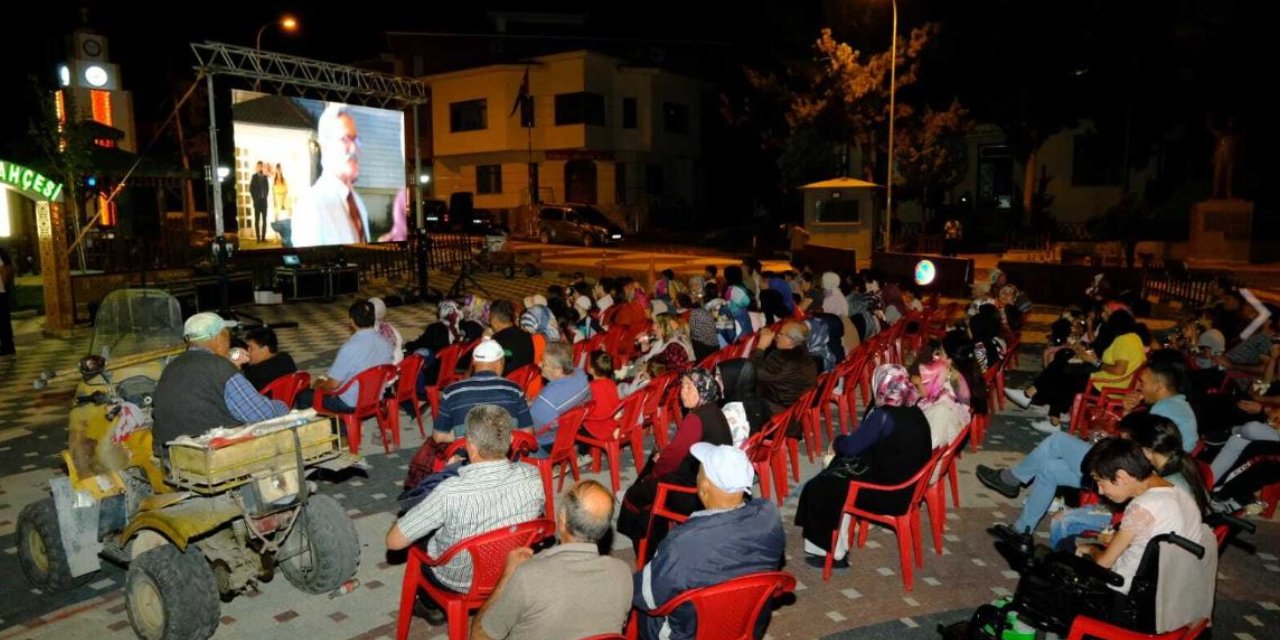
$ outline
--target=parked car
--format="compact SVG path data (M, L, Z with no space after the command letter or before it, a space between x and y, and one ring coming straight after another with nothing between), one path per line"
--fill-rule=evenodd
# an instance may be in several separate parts
M566 243L587 246L621 243L623 237L623 229L597 209L589 205L577 204L543 204L539 211L539 240L543 243Z

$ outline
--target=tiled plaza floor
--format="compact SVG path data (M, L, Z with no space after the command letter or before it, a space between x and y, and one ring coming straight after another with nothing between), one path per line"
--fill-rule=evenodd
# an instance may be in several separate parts
M794 604L779 609L770 628L771 638L934 638L934 625L967 617L974 607L1011 592L1017 582L993 548L984 529L994 522L1012 521L1020 505L983 489L972 473L977 464L1004 465L1016 460L1040 440L1027 413L1008 409L996 417L985 447L960 459L961 509L949 509L943 556L926 547L925 567L917 571L914 592L903 591L893 534L874 531L866 548L851 552L852 571L824 583L819 573L803 565L799 530L791 525L799 489L796 485L782 511L788 538L789 565L801 584ZM34 391L30 382L44 369L71 369L87 347L87 334L71 340L41 339L34 318L18 321L19 356L0 360L0 638L131 638L121 590L124 571L110 563L86 585L68 593L48 594L31 589L18 570L14 526L21 507L44 496L65 442L65 419L75 376L58 377L46 390ZM420 435L411 420L404 419L403 448L385 455L367 428L364 450L372 467L367 475L321 485L321 491L338 499L354 518L362 545L358 590L342 597L304 596L280 578L223 606L219 637L306 637L312 640L391 637L403 566L388 561L382 541L395 509L394 499ZM1260 549L1255 555L1238 548L1228 549L1222 558L1214 636L1244 640L1277 637L1280 621L1280 525L1263 520L1256 535L1247 538ZM269 321L296 320L300 328L280 331L281 347L291 352L302 368L319 371L328 365L345 335L347 298L330 303L304 303L247 309ZM480 282L495 296L522 297L548 285L549 277L509 280L485 275ZM434 316L431 305L391 307L388 318L410 339ZM414 639L443 637L444 629L416 619L410 634ZM628 539L617 536L615 555L632 560ZM1010 384L1023 384L1033 373L1024 369L1010 374ZM623 486L629 485L636 473L627 462L623 466ZM812 477L817 467L806 463L801 478ZM1044 325L1051 317L1038 313L1031 321ZM1036 357L1023 357L1028 369ZM593 476L607 483L607 472Z

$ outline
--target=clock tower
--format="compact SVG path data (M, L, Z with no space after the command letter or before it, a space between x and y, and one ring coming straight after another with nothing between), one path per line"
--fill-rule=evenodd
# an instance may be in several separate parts
M123 150L136 152L137 144L131 93L123 89L119 66L110 61L108 38L83 26L73 33L67 40L67 59L58 69L60 85L66 90L75 94L73 102L79 112L75 117L95 121L122 131L125 135L118 141L100 141L100 144L117 144Z

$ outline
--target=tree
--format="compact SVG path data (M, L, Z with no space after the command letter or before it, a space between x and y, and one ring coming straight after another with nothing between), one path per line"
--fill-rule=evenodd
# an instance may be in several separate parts
M66 209L66 218L71 220L76 237L80 236L82 204L89 194L82 184L83 179L91 173L93 166L92 151L96 147L90 122L80 118L73 91L55 91L44 86L34 77L28 82L34 109L29 125L29 138L42 156L43 163L48 173L60 179L63 184L63 202ZM87 267L82 245L76 244L79 264L82 271ZM59 93L62 97L60 111L58 97Z
M964 136L972 129L972 123L965 108L954 100L946 109L938 112L927 106L918 118L911 116L914 110L907 109L907 120L896 133L894 142L896 171L895 184L901 183L906 187L903 194L905 199L918 198L922 205L927 221L941 204L942 194L961 182L968 171L968 144Z

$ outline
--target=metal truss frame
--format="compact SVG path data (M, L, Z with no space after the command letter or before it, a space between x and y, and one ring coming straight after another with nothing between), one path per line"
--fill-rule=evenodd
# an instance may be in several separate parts
M230 76L252 80L255 84L264 83L276 94L283 94L288 87L307 97L314 97L321 100L363 104L383 108L395 105L401 107L426 103L428 99L427 85L420 80L316 60L222 43L207 41L203 43L191 43L190 47L198 62L196 68L204 74Z

